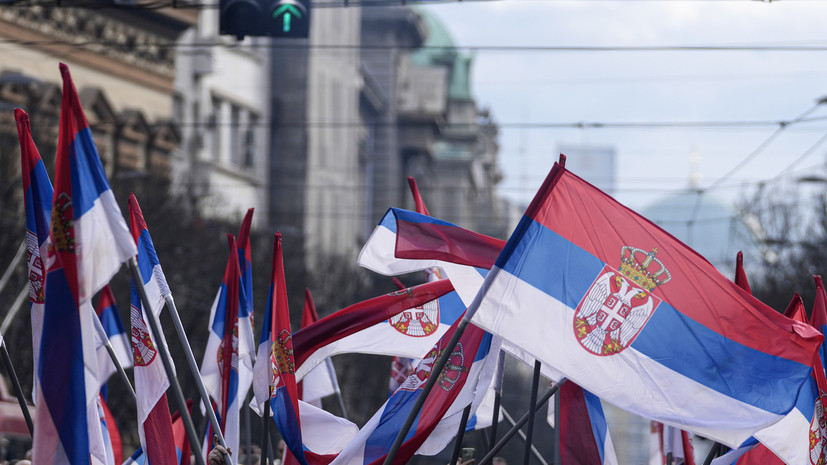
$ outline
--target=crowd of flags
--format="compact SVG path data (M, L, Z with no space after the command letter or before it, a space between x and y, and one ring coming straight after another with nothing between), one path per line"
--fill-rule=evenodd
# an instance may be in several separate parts
M549 405L548 421L559 431L558 457L562 465L618 463L603 406L605 401L652 420L650 464L695 465L690 432L716 441L716 464L823 464L827 445L827 418L824 414L827 298L821 278L816 276L817 297L809 322L801 298L795 297L784 315L752 297L739 252L734 283L677 239L567 170L562 155L507 242L431 217L413 179L409 179L417 211L389 208L357 258L360 266L390 277L421 271L425 283L393 292L354 304L320 319L308 289L300 329L290 327L281 234L275 233L270 288L258 340L253 331L252 208L247 212L237 237L228 233L227 266L210 312L206 348L200 367L189 367L205 391L195 403L212 419L205 436L195 437L188 404L181 398L158 318L165 307L177 312L137 197L129 197L129 226L120 210L105 175L68 68L62 64L63 92L54 188L35 146L26 112L16 109L26 216L30 308L34 361L34 465L117 465L125 453L116 422L106 404L106 382L116 371L132 368L140 447L126 462L159 465L190 465L190 450L200 465L213 446L213 437L232 451L240 451L240 413L250 388L255 396L249 407L262 416L264 428L276 427L285 443L284 463L307 465L401 465L415 454L436 455L461 433L498 424L504 352L551 378L560 402ZM361 429L347 419L331 357L345 352L392 356L388 399ZM125 263L132 272L129 331L124 329L108 282ZM340 416L321 409L320 399L332 395L339 397Z

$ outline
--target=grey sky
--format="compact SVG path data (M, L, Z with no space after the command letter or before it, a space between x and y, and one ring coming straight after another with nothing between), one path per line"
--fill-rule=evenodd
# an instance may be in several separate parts
M472 86L479 103L490 107L500 123L602 122L777 121L793 119L813 106L818 98L827 95L827 52L736 51L683 51L609 52L505 50L476 52ZM827 16L827 2L782 0L770 3L751 1L683 1L507 0L430 5L431 10L446 23L458 46L492 45L540 46L827 45L824 21ZM558 145L580 143L613 146L618 154L619 200L639 209L668 191L688 186L691 151L697 151L701 187L710 185L757 148L776 128L731 128L681 128L659 129L501 129L501 162L507 177L501 188L504 196L528 201L557 157ZM810 148L827 130L825 122L790 127L749 163L714 191L722 197L737 198L741 183L771 178ZM811 172L815 166L823 166L827 142L798 164L794 172ZM809 116L827 116L826 104Z

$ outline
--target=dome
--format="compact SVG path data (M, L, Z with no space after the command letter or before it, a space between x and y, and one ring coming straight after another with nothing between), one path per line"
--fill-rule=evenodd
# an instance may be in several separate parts
M686 190L663 198L641 210L641 214L661 227L698 252L729 278L733 277L736 255L739 250L744 252L745 261L758 260L759 254L754 236L732 206L713 195L692 190Z
M473 58L467 54L460 54L456 48L454 41L445 25L431 12L426 7L412 6L412 10L421 18L427 31L425 40L419 48L411 52L410 60L413 65L422 66L443 66L448 68L450 79L448 86L448 98L455 100L472 100L470 85L470 68Z

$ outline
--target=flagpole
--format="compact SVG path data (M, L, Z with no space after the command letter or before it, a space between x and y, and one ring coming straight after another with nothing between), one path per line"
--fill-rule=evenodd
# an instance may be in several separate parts
M462 447L462 443L468 419L470 415L471 405L469 404L463 411L460 422L458 431L456 435L455 442L450 461L448 465L457 465L457 460L459 456L460 451Z
M543 465L549 465L547 461L543 458L538 449L532 444L531 448L532 452L537 460ZM502 409L503 416L513 427L516 423L512 416L503 407ZM522 430L518 430L517 434L525 443L526 439L526 435ZM552 463L556 465L560 463L559 460ZM555 399L559 399L558 395Z
M703 463L703 465L710 465L713 460L719 455L721 444L717 442L715 442L710 449L708 454Z
M11 262L0 279L0 292L2 292L20 261L26 248L27 241L25 239L19 247L16 253Z
M127 387L134 401L137 403L137 399L135 391L128 378L124 369L116 355L106 332L97 316L93 314L91 317L94 322L95 328L120 377Z
M479 307L493 279L499 274L499 268L494 267L489 273L471 304L458 324L455 332L432 369L422 390L409 414L397 435L382 465L391 465L411 427L423 406L425 401L439 378L438 374L442 372L459 340L466 329L472 317Z
M336 396L343 418L347 417L345 406L334 367L331 359L326 357L325 361L329 372L329 375L334 386Z
M495 393L493 411L490 439L489 445L493 446L496 442L496 437L499 420L499 415L501 407L501 399L505 357L505 353L500 349L498 356L497 370L495 374L493 389Z
M529 465L531 453L531 448L533 437L534 424L536 415L536 410L530 407L537 401L539 379L540 377L541 363L539 360L535 360L534 370L532 382L528 415L528 422L524 453L523 465Z
M178 335L191 372L192 373L202 402L205 406L206 413L215 436L217 436L219 444L226 448L226 442L211 402L210 401L199 370L198 369L194 356L185 331L181 322L178 310L171 294L164 297L175 328ZM224 455L228 465L233 464L228 455Z
M33 436L33 422L25 399L23 393L19 380L13 366L11 358L6 345L5 338L4 339L0 333L0 354L7 372L12 382L18 402L31 435Z
M197 465L205 465L205 459L202 454L200 442L190 415L179 383L171 363L171 358L160 331L159 326L145 290L142 278L135 255L127 261L134 282L149 321L150 328L156 341L157 349L162 361L173 392L173 396L178 406L185 429L190 442L190 448L195 456ZM227 465L233 465L228 453L224 457Z
M494 457L505 445L520 429L528 421L529 413L531 412L526 412L503 437L486 455L477 465L488 465ZM534 411L538 410L556 393L557 393L561 385L567 381L567 379L563 377L560 381L547 390L545 394L537 400L534 406Z
M269 457L269 433L270 411L269 398L264 404L264 408L262 418L262 438L260 460L263 465L267 465Z

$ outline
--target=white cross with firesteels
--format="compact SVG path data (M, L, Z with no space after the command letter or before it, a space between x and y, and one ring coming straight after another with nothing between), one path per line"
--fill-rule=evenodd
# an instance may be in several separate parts
M600 323L600 327L604 330L609 330L609 327L612 321L618 321L621 325L625 320L625 315L621 314L621 310L625 307L627 307L623 302L614 295L610 295L604 302L601 307L601 311L605 316L602 322ZM609 305L611 301L615 301L613 305Z

